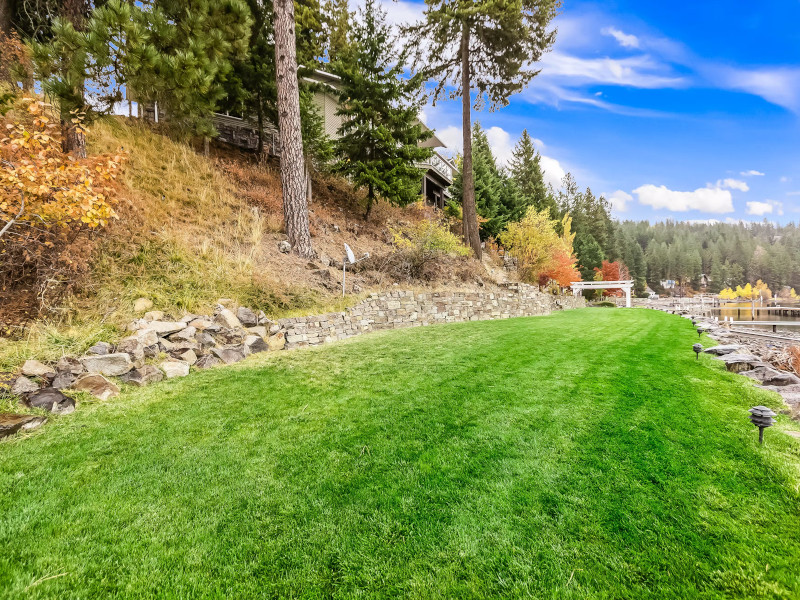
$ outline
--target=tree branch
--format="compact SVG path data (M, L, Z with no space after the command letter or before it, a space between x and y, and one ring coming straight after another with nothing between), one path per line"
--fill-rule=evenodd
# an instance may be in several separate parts
M20 189L21 204L20 209L16 215L9 221L6 224L0 231L0 239L8 231L24 212L25 203L24 192Z

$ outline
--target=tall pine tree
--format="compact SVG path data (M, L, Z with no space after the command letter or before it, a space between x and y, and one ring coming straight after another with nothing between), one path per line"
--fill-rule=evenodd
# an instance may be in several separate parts
M558 0L522 0L512 3L499 0L427 0L424 21L409 28L408 35L418 50L418 61L429 77L437 80L434 98L460 96L462 100L463 178L463 232L465 240L477 257L482 256L475 199L471 125L472 92L476 90L475 107L480 108L487 99L492 107L506 105L509 96L521 90L538 72L526 66L537 61L555 42L555 31L546 30L560 4Z
M349 177L355 187L365 189L367 193L366 219L376 198L382 198L393 204L406 205L418 199L423 172L415 164L430 157L432 150L418 146L432 134L418 122L420 75L404 80L403 56L397 56L390 26L386 22L386 15L373 0L367 0L359 21L352 27L352 46L346 49L336 64L336 72L341 77L339 114L344 118L334 147L339 161L334 166L334 170Z
M549 191L545 183L540 162L541 159L526 128L524 130L513 151L509 166L510 173L518 188L522 197L523 205L519 214L514 216L513 220L519 220L525 212L528 206L533 206L539 211L547 209L552 219L557 219L557 210L554 197Z

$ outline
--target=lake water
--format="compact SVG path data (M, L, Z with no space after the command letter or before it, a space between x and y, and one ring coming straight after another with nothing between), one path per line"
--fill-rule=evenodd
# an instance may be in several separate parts
M733 318L734 321L751 321L749 320L774 322L778 324L778 330L785 330L800 333L800 326L789 326L781 327L780 322L800 322L800 310L789 311L788 315L784 311L776 310L770 310L771 307L761 307L756 305L754 312L750 304L726 303L712 309L711 314L722 321L726 318ZM755 327L771 330L772 325L754 326ZM792 306L782 303L781 306L791 308L800 309L797 305Z

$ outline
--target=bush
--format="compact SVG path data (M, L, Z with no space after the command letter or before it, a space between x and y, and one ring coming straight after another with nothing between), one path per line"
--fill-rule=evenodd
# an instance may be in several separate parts
M451 232L446 223L429 220L424 220L419 222L397 228L390 227L394 245L399 250L402 257L408 262L409 277L420 278L424 272L427 264L436 259L444 256L463 257L470 256L471 250L463 245L459 237Z
M595 307L612 308L616 308L616 304L614 302L608 301L601 301L599 302L594 303L591 305Z

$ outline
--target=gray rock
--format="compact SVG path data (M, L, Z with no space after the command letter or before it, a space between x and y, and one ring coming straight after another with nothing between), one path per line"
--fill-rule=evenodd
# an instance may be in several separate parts
M14 434L20 431L26 431L33 430L41 426L47 421L47 417L5 413L0 415L0 438L6 437Z
M241 344L249 333L243 329L230 329L224 328L214 334L214 338L219 344L224 345Z
M65 389L70 387L74 383L76 379L76 375L67 371L63 371L58 373L51 383L51 387L55 389Z
M258 316L250 309L246 307L239 307L237 311L236 316L240 322L242 326L247 327L252 327L258 325Z
M153 321L147 324L147 327L155 331L159 336L163 336L180 331L186 327L185 323L178 321Z
M119 376L133 369L134 365L129 355L125 353L116 353L103 356L89 356L81 358L81 362L89 373L99 374L109 376Z
M238 329L242 327L242 324L234 313L230 310L218 304L217 309L217 313L215 316L215 322L225 328L230 329Z
M119 388L113 383L101 375L97 374L87 374L82 376L73 384L71 389L85 391L102 400L106 400L111 397L119 395Z
M37 360L26 360L23 365L21 371L23 375L28 376L51 378L55 376L55 370L52 368Z
M265 352L269 350L269 346L262 337L256 335L252 335L247 337L245 341L245 345L248 349L250 353L256 353Z
M17 396L23 396L35 392L39 390L39 385L33 381L24 376L19 376L15 381L11 387L11 393Z
M768 366L757 356L750 354L745 354L733 353L719 357L725 364L727 369L732 372L748 371L760 366Z
M704 349L704 352L712 355L721 356L734 353L742 349L743 346L736 344L730 344L726 345L720 345Z
M203 347L207 348L216 345L215 338L209 333L202 331L195 336L195 340Z
M135 335L120 341L117 348L118 352L128 354L135 361L144 359L145 353L145 346Z
M56 364L56 371L59 373L69 373L74 375L78 375L85 372L85 369L80 361L75 358L66 356L59 359Z
M214 348L210 351L225 364L232 364L240 361L245 358L245 353L241 348L243 347L238 347L234 348Z
M214 326L214 322L210 320L203 317L199 317L189 322L188 325L194 327L198 331L202 331Z
M200 369L205 369L213 367L222 364L222 361L215 356L211 355L207 355L200 358L195 364L195 368Z
M287 253L291 252L291 246L289 242L285 240L281 241L278 245L278 250L282 253Z
M164 312L156 310L157 311L150 311L145 313L143 317L145 321L162 321L165 316Z
M176 344L172 342L165 338L159 339L159 346L162 352L169 352L175 349Z
M165 373L167 378L182 377L189 375L190 367L188 364L181 361L173 360L168 360L161 363L160 367Z
M105 355L110 354L113 350L113 346L107 342L102 341L98 342L88 349L88 354L101 355Z
M193 349L188 349L180 354L178 357L180 360L190 365L192 365L196 363L198 359L196 354Z
M252 327L247 327L247 331L254 335L260 336L260 337L264 338L268 337L268 329L264 326L256 326Z
M793 374L784 371L780 371L770 367L757 367L754 369L740 372L740 374L758 381L767 386L771 386L780 387L800 384L800 378Z
M192 340L197 332L196 328L192 326L188 326L183 329L169 336L169 339L174 342L178 342Z
M158 343L159 339L157 331L150 327L146 327L139 330L133 335L126 339L134 338L141 342L144 347L151 346Z
M161 381L164 377L164 373L156 367L152 365L143 365L142 367L133 370L120 377L120 380L126 383L140 387Z
M75 401L58 390L51 388L45 388L28 396L26 404L31 407L43 409L54 414L68 414L75 411Z
M145 357L152 358L158 356L161 350L159 344L155 344L150 346L145 347L144 352Z

